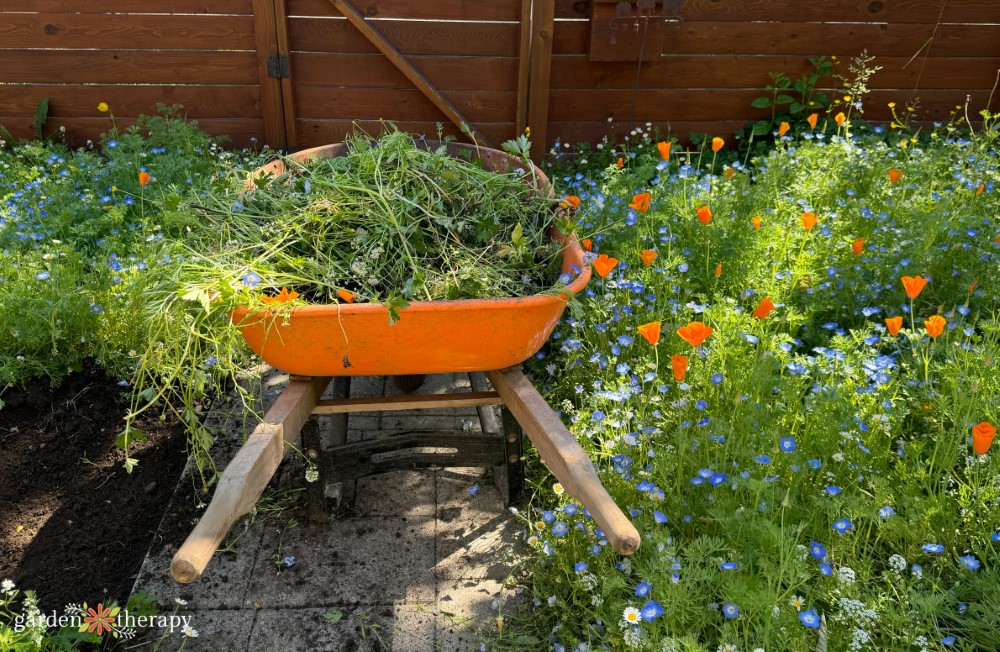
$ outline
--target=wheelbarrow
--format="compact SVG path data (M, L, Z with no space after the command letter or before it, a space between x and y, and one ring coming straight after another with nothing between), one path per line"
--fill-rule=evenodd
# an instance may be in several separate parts
M633 554L640 545L639 533L602 486L590 458L519 367L521 363L537 352L552 333L570 297L585 288L591 274L576 236L551 233L562 244L562 272L578 273L569 285L556 292L518 298L412 302L392 326L383 304L312 305L292 309L286 324L274 326L274 317L241 308L231 316L252 349L268 364L292 375L287 386L223 472L208 508L171 562L171 575L181 584L198 580L229 529L253 508L290 448L301 434L304 453L319 468L319 497L310 497L310 512L322 511L322 488L331 482L396 468L427 466L463 466L510 467L521 464L521 428L538 451L543 462L570 495L586 507L614 550L623 555ZM505 416L501 433L407 433L370 442L348 443L339 435L332 450L323 451L315 428L304 428L311 415L501 405ZM378 375L409 379L426 373L482 372L492 386L455 394L349 398L346 388L352 376ZM489 170L500 171L522 163L503 152L450 142L449 154L478 156ZM345 154L345 144L310 149L293 155L297 161ZM391 448L413 450L387 464L373 464L369 460ZM254 173L283 174L285 163L279 160ZM535 167L534 179L548 189L546 176ZM332 381L335 398L320 399ZM342 435L347 428L342 421L335 434Z

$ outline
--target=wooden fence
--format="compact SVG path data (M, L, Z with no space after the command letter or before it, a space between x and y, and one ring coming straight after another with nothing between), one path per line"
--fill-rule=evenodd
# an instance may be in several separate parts
M46 136L63 126L69 143L78 145L111 127L130 124L139 114L155 112L156 103L179 104L210 133L229 135L236 146L265 142L276 147L301 148L340 140L355 126L376 131L384 118L411 132L433 136L442 122L447 133L459 133L453 122L467 121L482 140L495 144L530 126L537 142L596 140L609 133L621 139L631 127L650 123L685 140L692 131L727 135L766 113L750 106L776 70L795 78L810 69L807 56L836 56L844 63L865 49L881 67L864 102L866 119L888 120L887 103L920 99L919 119L943 120L969 97L970 116L987 106L1000 112L1000 100L992 94L1000 67L1000 4L995 0L835 0L807 3L796 0L671 0L653 6L654 19L637 19L641 2L628 5L629 18L616 17L616 3L605 0L166 0L153 4L113 0L0 0L0 123L18 137L32 137L35 107L42 98L50 98ZM111 115L97 112L100 101L111 106Z

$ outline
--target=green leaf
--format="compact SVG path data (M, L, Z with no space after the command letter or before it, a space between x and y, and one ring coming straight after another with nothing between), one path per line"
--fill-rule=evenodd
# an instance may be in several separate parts
M200 288L191 288L182 297L183 300L194 301L200 302L206 313L210 313L211 305L211 300L207 291Z
M324 619L327 623L331 624L335 624L339 622L343 617L343 613L335 609L332 609L323 614Z
M125 450L131 442L147 442L148 439L142 430L135 428L131 426L127 426L117 438L115 443L116 447L122 450Z
M775 104L790 104L795 102L795 99L791 96L784 94L778 95L775 99Z
M43 139L42 131L48 117L49 104L49 100L47 97L43 97L39 102L36 108L34 116L35 120L33 127L39 140Z
M796 102L791 105L789 109L792 114L797 114L801 112L805 107L801 104Z
M771 99L763 96L757 98L751 102L751 106L755 108L760 108L762 109L771 107Z
M767 133L771 130L771 124L766 121L759 121L754 124L752 130L753 135L758 136L763 135Z
M519 222L513 230L511 240L515 247L522 248L526 246L526 239L524 235L524 230L521 224Z

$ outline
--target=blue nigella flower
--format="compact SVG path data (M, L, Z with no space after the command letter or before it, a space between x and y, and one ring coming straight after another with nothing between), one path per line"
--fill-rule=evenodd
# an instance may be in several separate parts
M755 462L763 465L770 464L771 460L770 456L765 454L761 454L753 458Z
M928 544L923 544L922 549L927 553L931 554L935 554L943 552L945 548L942 544L930 543L926 543Z
M996 532L991 535L991 540L995 542L1000 542L1000 532Z
M557 537L561 538L565 536L568 532L568 528L566 523L562 521L558 521L553 524L551 530L552 534Z
M810 545L810 554L816 559L821 559L825 558L827 554L825 548L825 546L821 543L813 541Z
M955 642L956 638L953 636L947 636L942 638L942 644L945 646L950 646Z
M653 600L649 600L642 606L641 613L643 618L646 622L650 622L666 612L660 604Z
M727 561L729 562L724 562L720 564L720 568L727 571L734 570L738 567L738 563L734 561Z
M886 506L879 509L879 515L883 520L887 520L896 513L891 506Z
M796 450L796 443L794 437L781 437L779 445L780 449L785 452L790 452Z
M836 530L839 534L843 534L852 529L853 529L853 525L848 518L837 519L832 525L832 529Z
M634 592L636 597L647 597L652 589L652 585L645 581L643 581L636 585Z
M828 564L824 562L820 566L821 573L825 576L831 576L833 572L832 567Z
M591 417L594 422L599 423L603 421L606 417L606 415L603 411L599 410L594 410Z
M820 625L820 617L814 608L798 613L798 618L803 625L809 628L818 629Z
M730 602L726 602L722 607L722 611L725 617L728 619L736 618L739 615L740 611L739 607L734 603Z
M257 287L257 285L262 281L261 277L253 272L251 272L243 276L242 281L245 286L252 289Z
M971 571L977 570L981 565L980 561L976 557L971 555L963 556L958 558L960 563L968 570Z
M654 511L653 513L655 521L660 524L663 524L668 522L666 515L659 511Z
M588 563L581 561L576 563L574 568L576 573L579 574L586 572L589 568Z
M826 487L827 493L832 496L835 496L841 493L843 491L837 486L831 485Z
M711 382L712 380L713 384L718 385L722 383L724 378L722 373L716 373L711 377Z

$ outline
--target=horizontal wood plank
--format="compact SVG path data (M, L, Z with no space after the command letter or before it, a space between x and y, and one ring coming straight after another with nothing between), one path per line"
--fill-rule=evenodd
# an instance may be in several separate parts
M805 58L781 56L730 55L663 55L658 61L644 64L640 70L639 85L641 89L722 88L763 88L770 83L769 73L779 71L794 79L813 71L813 67ZM875 62L883 68L870 81L870 87L885 89L983 89L993 87L1000 64L1000 58L957 58L933 57L912 60L908 57L881 57ZM637 65L633 62L591 62L586 55L564 55L554 57L552 66L553 86L564 89L631 89L635 82Z
M180 49L191 50L254 49L253 18L248 16L188 15L166 17L142 15L47 14L41 17L31 14L0 14L0 44L5 48Z
M49 14L54 13L108 14L116 13L129 14L207 14L252 15L251 0L167 0L157 3L144 3L133 0L85 0L70 4L63 0L0 0L0 13L8 12Z
M870 55L910 58L921 49L934 32L934 24L820 24L797 22L777 23L723 22L686 22L676 25L667 25L663 50L664 54L755 55L798 55L802 56L833 55L847 59L855 56L865 48ZM941 24L930 47L930 55L938 57L1000 57L996 43L1000 40L1000 15L994 24L974 25ZM588 51L589 21L557 21L554 33L553 50L554 54L584 54Z
M102 117L96 107L101 102L106 102L115 118L155 113L157 103L183 105L183 113L201 118L261 118L259 86L196 86L116 85L32 85L5 86L7 92L0 94L0 115L32 115L41 98L49 98L49 115L61 117Z
M295 100L299 117L307 119L375 119L397 117L404 117L408 120L423 121L445 120L445 115L418 90L390 89L342 88L295 85ZM442 91L443 96L456 107L470 123L515 121L516 91L493 91L471 90L467 91Z
M520 0L499 0L483 1L461 0L435 0L431 2L424 0L353 0L352 3L359 12L368 18L399 18L441 20L495 20L518 21L520 16ZM321 16L340 15L328 0L286 0L288 16Z
M513 23L491 22L449 22L394 20L379 20L372 25L403 54L513 57L518 55L518 25ZM295 52L376 53L378 49L343 18L293 18L289 20L290 44Z
M405 410L441 408L471 407L497 405L504 403L498 393L491 391L446 394L376 397L319 400L312 414L329 414L398 411Z
M375 135L390 128L386 123L374 120L335 120L297 119L296 125L300 149L340 142L350 135L360 133ZM443 128L443 135L456 137L462 142L467 142L467 138L453 125L447 122L415 121L400 119L393 122L399 130L418 136L425 136L430 139L437 138L438 124ZM516 136L514 122L504 123L477 123L476 127L495 144Z
M957 23L997 23L997 5L995 0L949 0L944 12L940 11L945 0L838 0L834 2L804 2L797 0L684 0L680 14L684 21L693 22L710 20L744 22L760 21L819 22L833 21L856 22L936 23L940 15L942 22ZM591 14L590 0L556 0L556 18L588 18Z
M195 120L200 128L214 136L228 136L227 146L238 147L256 147L263 143L263 120L259 118L211 118L199 119L189 114L189 118ZM107 117L81 118L63 118L54 115L47 121L44 131L46 136L57 133L59 127L63 126L66 130L64 136L59 136L59 140L65 139L66 144L72 147L84 146L88 140L96 142L101 134L108 131L111 126ZM36 133L32 127L34 120L33 114L12 116L0 115L0 124L9 130L16 139L33 139ZM121 131L135 123L135 117L120 117L115 115L115 124Z
M753 90L718 90L709 92L685 89L654 90L636 93L634 110L631 93L614 90L564 90L552 90L549 120L557 122L579 121L627 120L630 113L637 124L649 121L656 123L668 120L691 121L726 121L738 116L750 120L766 117L769 112L752 108L750 104L761 92ZM921 101L920 118L932 120L946 120L956 104L964 103L966 91L921 91L915 94ZM901 105L912 95L909 91L876 91L865 97L866 119L890 119L887 102L894 101ZM976 112L985 107L990 90L970 91L972 98L971 108ZM994 103L1000 103L1000 98L994 97Z
M400 71L382 55L294 53L291 57L292 78L297 84L348 87L396 88L414 88ZM518 71L516 58L476 57L411 56L406 58L439 90L514 90Z
M237 85L258 84L256 52L166 51L144 51L104 50L100 51L24 50L0 50L0 82L53 83L100 83L179 84L232 84Z

